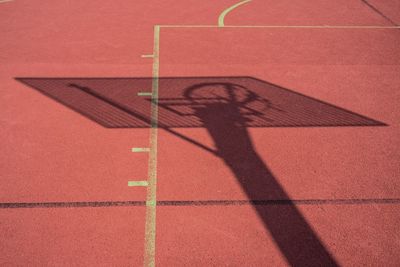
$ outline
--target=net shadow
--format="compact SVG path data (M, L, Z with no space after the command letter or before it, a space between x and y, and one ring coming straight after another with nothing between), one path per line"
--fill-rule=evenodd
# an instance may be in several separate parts
M193 85L230 84L235 88L236 93L244 97L253 97L239 107L242 114L246 119L245 127L329 127L352 126L384 126L385 124L339 107L273 84L251 77L195 77L175 78L159 78L159 125L166 128L191 127L204 127L204 123L198 117L194 115L192 107L204 104L223 100L224 95L216 96L222 90L208 88L207 92L202 92L203 96L191 101L185 97L185 91ZM151 92L152 84L152 78L17 78L17 80L35 89L85 116L107 128L143 128L150 127L150 97L138 96L139 92Z

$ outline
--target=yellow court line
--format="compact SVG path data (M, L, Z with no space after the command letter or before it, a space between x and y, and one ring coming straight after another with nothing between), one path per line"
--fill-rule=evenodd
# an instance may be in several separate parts
M238 7L251 1L252 0L244 0L240 2L239 2L228 8L223 11L220 15L218 19L218 27L223 27L225 26L224 23L225 16L234 9Z
M128 181L128 186L131 187L136 187L141 186L139 187L144 187L148 186L148 182L146 181Z
M152 96L152 92L138 92L137 95L140 96Z
M137 152L135 153L140 152L148 152L151 150L148 148L143 148L135 147L130 150L133 152Z
M14 0L0 0L0 3L10 2Z
M145 233L145 245L144 266L148 266L152 267L155 266L155 254L156 222L156 206L157 198L156 200L157 180L157 151L158 119L158 100L159 78L159 43L160 29L159 25L155 25L154 28L153 68L152 81L151 116L150 142L148 174L148 181L146 201L146 210Z
M222 27L226 28L286 28L291 29L289 28L296 29L399 29L400 26L387 26L371 25L367 26L359 25L235 25L231 25ZM160 25L160 28L220 28L220 26L212 25Z

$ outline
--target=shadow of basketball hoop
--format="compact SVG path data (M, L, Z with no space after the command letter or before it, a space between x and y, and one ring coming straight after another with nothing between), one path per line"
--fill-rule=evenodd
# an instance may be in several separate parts
M159 106L158 127L187 141L219 157L233 173L250 200L289 200L283 205L254 205L255 210L287 260L292 266L337 266L335 261L301 213L291 201L288 195L258 154L255 149L248 131L248 127L334 127L357 126L385 126L386 124L273 84L251 77L187 77L183 78L159 78L159 97L156 102ZM151 97L138 96L138 94L151 88L152 78L16 78L21 82L65 105L107 128L139 128L150 127L151 123L150 113ZM214 141L214 149L173 130L178 127L202 127L206 129Z

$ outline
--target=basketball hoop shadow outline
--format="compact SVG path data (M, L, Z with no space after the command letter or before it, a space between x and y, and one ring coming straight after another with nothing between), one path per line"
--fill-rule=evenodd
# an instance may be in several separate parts
M161 96L156 100L160 109L158 127L203 149L222 159L232 172L251 201L266 199L289 200L283 205L252 205L289 263L295 266L335 266L336 262L326 249L305 219L292 202L287 194L267 166L258 155L253 145L247 127L332 127L355 126L386 126L386 124L273 84L251 77L172 77L168 78L159 78ZM137 128L150 127L151 120L146 113L143 102L136 105L125 99L132 95L132 88L151 84L152 78L15 78L19 81L35 89L49 97L107 128ZM216 149L210 148L174 130L173 127L205 127L213 140ZM120 86L125 88L120 95L112 93ZM150 98L141 98L150 105Z

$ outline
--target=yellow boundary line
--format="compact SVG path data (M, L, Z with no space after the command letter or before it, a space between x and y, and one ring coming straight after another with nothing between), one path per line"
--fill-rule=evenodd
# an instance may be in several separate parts
M154 29L154 42L153 53L154 57L153 62L152 88L151 117L150 143L149 154L148 179L146 202L145 240L144 266L155 266L155 255L156 221L156 205L157 165L157 151L158 119L158 99L159 77L159 44L160 26L155 24Z
M232 25L228 26L223 26L223 28L281 28L286 29L284 28L301 29L399 29L400 26L384 26L372 25L368 26L354 25L355 26L349 25L252 25L254 26L248 25ZM220 26L212 25L159 25L160 28L220 28Z
M218 19L218 27L223 27L225 26L224 23L225 16L234 9L238 7L251 1L252 0L245 0L240 2L239 2L228 8L223 11L220 15Z

